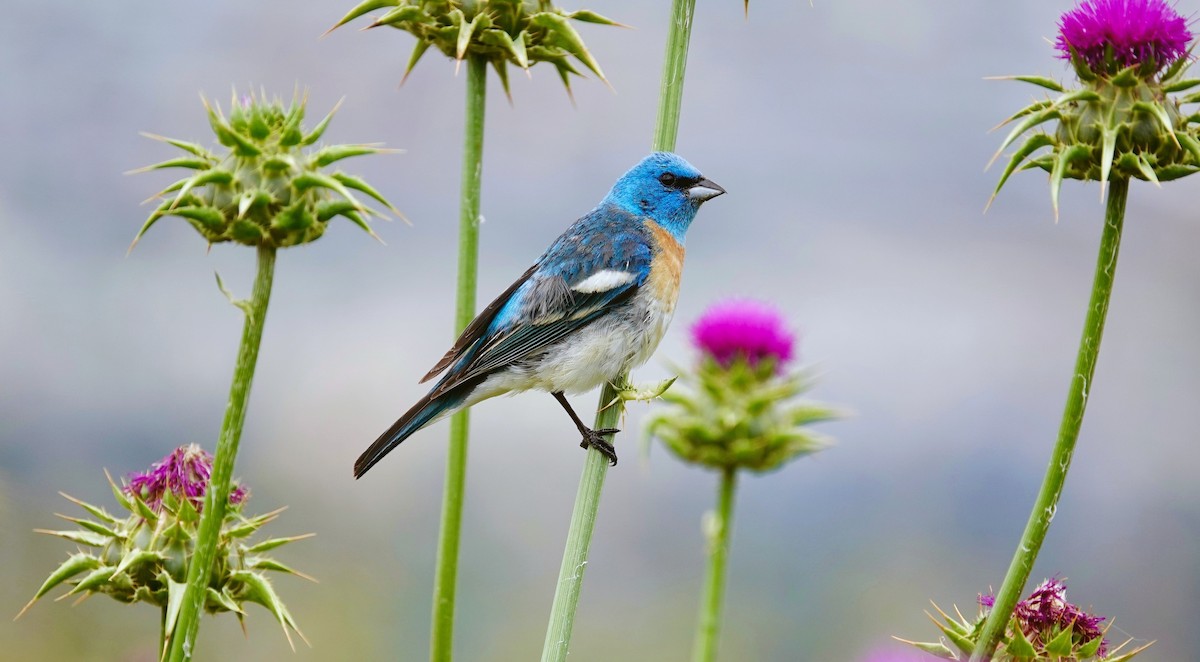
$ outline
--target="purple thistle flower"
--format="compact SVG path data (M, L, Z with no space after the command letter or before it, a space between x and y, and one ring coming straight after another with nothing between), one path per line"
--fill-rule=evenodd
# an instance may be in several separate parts
M922 662L930 659L928 655L915 652L908 649L901 649L897 650L894 646L882 646L873 650L864 658L862 662Z
M1165 0L1085 0L1060 17L1056 46L1062 59L1071 60L1073 50L1093 71L1112 73L1107 54L1111 48L1111 62L1121 68L1150 62L1156 71L1186 55L1193 35L1187 28L1187 21Z
M1099 625L1106 618L1089 614L1065 600L1065 583L1055 578L1044 581L1026 600L1018 602L1015 612L1019 621L1023 623L1028 631L1047 632L1054 628L1063 629L1073 627L1075 634L1085 643L1104 635ZM1098 651L1099 655L1103 656L1107 647L1102 643Z
M1104 635L1100 625L1106 618L1089 614L1065 599L1066 583L1054 577L1039 585L1029 597L1017 603L1014 613L1026 637L1035 645L1044 644L1057 633L1068 628L1072 629L1080 644L1084 644ZM992 594L979 596L979 604L986 608L993 607L995 599ZM1107 642L1102 641L1097 651L1099 658L1107 653Z
M738 357L744 358L751 366L764 359L773 359L778 369L793 358L795 337L786 327L782 316L777 309L767 303L746 299L729 299L712 305L697 321L691 329L692 339L695 346L722 366L727 366Z
M189 500L198 511L202 509L204 497L210 480L213 460L212 456L195 444L178 448L151 467L148 472L130 474L128 483L124 488L127 493L140 499L155 511L161 511L164 495L169 492L178 498ZM248 493L242 486L235 484L230 489L229 504L238 505L246 500Z

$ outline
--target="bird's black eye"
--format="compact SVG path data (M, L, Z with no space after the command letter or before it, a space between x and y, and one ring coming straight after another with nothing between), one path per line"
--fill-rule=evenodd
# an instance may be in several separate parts
M662 174L659 178L660 182L664 185L669 187L674 185L676 181L676 177L673 173L667 172Z

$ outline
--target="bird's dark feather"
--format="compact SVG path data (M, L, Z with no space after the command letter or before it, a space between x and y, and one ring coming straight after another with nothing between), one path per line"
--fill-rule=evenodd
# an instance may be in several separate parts
M434 391L445 392L457 387L461 383L485 376L490 373L536 353L585 326L606 311L624 302L636 292L639 284L635 282L600 293L576 296L570 315L557 315L551 322L526 324L488 338L466 364L459 369Z
M426 394L382 434L359 456L354 465L354 477L359 478L379 461L406 437L422 427L446 409L452 408L463 401L485 377L479 377L473 380L460 380L454 388L439 393L434 391Z
M453 346L418 383L425 383L459 360L472 345L483 336L496 314L518 289L523 285L538 268L536 263L486 307L479 314L464 330Z

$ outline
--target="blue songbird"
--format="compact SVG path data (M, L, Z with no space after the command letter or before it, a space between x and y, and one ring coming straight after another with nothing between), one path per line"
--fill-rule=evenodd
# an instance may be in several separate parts
M603 437L617 430L588 428L572 409L565 396L591 390L646 362L663 337L676 305L684 256L684 237L702 203L726 192L678 155L661 151L648 156L621 177L597 207L570 226L527 271L492 302L465 329L454 345L421 381L427 381L446 371L433 388L374 442L355 462L354 475L360 477L414 432L457 411L491 397L534 389L550 392L564 408L583 437L582 447L594 446L615 465L618 459L612 444Z

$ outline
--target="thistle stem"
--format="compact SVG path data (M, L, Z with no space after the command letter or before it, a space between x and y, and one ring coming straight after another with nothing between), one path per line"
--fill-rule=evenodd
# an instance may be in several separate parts
M730 466L723 470L719 487L717 511L709 535L709 567L700 609L700 614L693 652L693 662L712 662L716 659L721 610L732 525L734 493L736 486L736 470Z
M1107 198L1105 221L1088 310L1072 379L1057 439L1044 480L1021 539L972 655L971 662L983 662L993 655L1025 586L1057 508L1082 422L1092 381L1113 285L1129 184L1128 179L1115 179L1110 183Z
M542 662L564 662L567 656L601 494L609 462L595 447L588 450L574 506L542 654ZM687 55L696 0L674 0L660 91L660 100L652 150L674 150L677 135ZM615 428L625 410L613 384L609 383L602 388L593 429ZM628 383L628 373L613 380L618 384Z
M695 4L695 0L673 0L671 22L669 29L660 88L660 98L652 150L657 151L674 151L677 137L684 82Z
M545 641L541 658L542 662L562 662L567 658L575 613L578 602L602 489L609 462L599 451L591 447L586 455L585 465L577 493ZM608 425L600 419L610 417L597 415L596 430ZM607 394L611 388L606 386L602 391ZM609 410L617 410L620 405L615 405Z
M458 278L455 320L456 333L466 327L475 316L478 252L478 241L486 85L487 60L478 56L470 56L467 61L465 130L461 179L461 198L459 232ZM452 658L456 587L465 485L469 424L469 413L464 410L452 416L433 598L430 660L436 662L449 662Z
M228 402L214 457L212 472L199 525L195 550L188 564L187 585L176 622L172 628L167 659L173 662L189 661L195 650L195 641L213 567L220 530L226 514L232 475L258 355L273 280L276 251L275 247L260 245L257 251L257 271L251 297L244 309L245 317L242 338L236 361Z

